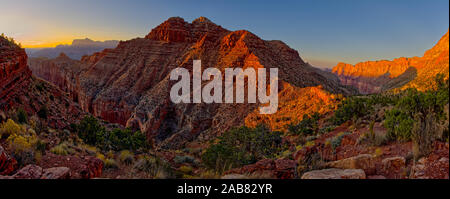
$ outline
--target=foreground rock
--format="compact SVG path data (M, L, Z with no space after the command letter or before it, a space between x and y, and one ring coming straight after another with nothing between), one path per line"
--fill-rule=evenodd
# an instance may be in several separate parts
M17 161L12 157L8 155L2 146L0 146L0 175L8 175L15 171L17 169L18 165Z
M390 157L392 158L387 158L382 160L383 170L384 175L388 178L401 179L406 177L406 161L404 157Z
M10 176L0 176L0 179L69 179L70 177L70 169L66 167L57 167L53 168L43 169L39 166L35 165L28 165L17 171L14 175Z
M49 153L42 157L41 161L40 166L44 168L62 167L66 167L70 169L70 178L75 179L88 179L101 177L103 170L103 162L99 159L94 157L88 156L79 157L75 156L61 156ZM59 170L58 173L62 173Z
M373 156L369 154L362 154L360 155L332 162L327 163L326 165L327 167L343 169L362 169L366 174L371 175L376 173L376 171L375 160Z
M42 168L36 165L28 165L18 171L17 172L17 173L12 176L15 179L40 179L41 175L42 177L43 170Z
M291 179L296 177L296 162L292 160L284 159L273 160L269 159L259 160L257 163L251 165L247 165L241 168L231 170L225 173L228 174L239 174L247 176L250 178L265 178L274 179L272 178L281 179Z
M449 179L449 143L444 143L446 144L441 143L435 145L435 149L433 153L426 157L421 158L412 168L411 178L420 179Z
M54 168L44 169L42 174L41 179L69 179L70 177L70 169L66 167L56 167Z
M318 170L307 172L300 178L302 179L366 179L366 175L362 169L337 169L334 168L330 169Z

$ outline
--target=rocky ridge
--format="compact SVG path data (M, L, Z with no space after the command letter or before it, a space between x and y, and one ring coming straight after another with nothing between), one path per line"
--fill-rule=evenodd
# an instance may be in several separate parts
M74 63L73 71L65 72L66 68L72 71L72 67L66 67L62 62L52 65L59 69L44 66L53 64L47 63L30 61L31 68L35 71L37 75L60 86L64 90L68 91L84 110L110 122L122 124L146 132L149 138L153 138L164 148L178 148L200 136L200 140L208 140L234 126L243 125L246 117L255 110L258 104L174 104L170 101L169 94L170 88L175 82L169 80L169 72L176 67L182 67L192 71L192 60L197 59L202 59L202 68L215 67L222 71L228 67L279 68L279 78L281 83L294 87L302 88L320 86L325 92L349 94L351 90L339 84L336 78L329 78L328 74L305 63L300 57L297 51L290 48L281 41L264 41L254 34L244 30L230 31L223 28L202 17L189 23L178 17L173 17L155 28L145 37L122 42L114 49L108 49L90 56L83 57L81 61ZM61 71L51 74L50 70Z

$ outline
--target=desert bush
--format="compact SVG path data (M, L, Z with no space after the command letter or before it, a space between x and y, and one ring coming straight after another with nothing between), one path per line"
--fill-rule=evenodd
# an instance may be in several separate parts
M23 165L30 164L34 162L35 158L34 153L35 155L34 147L37 140L36 136L32 135L23 135L13 134L8 137L7 141L12 152L12 156L16 159L19 164L19 165Z
M71 148L70 148L69 144L64 142L65 143L62 143L50 149L50 152L54 153L54 154L66 156L65 155L73 154L74 152L75 151Z
M138 171L147 173L149 175L154 178L171 178L174 174L173 170L167 162L157 157L143 156L134 164L133 169Z
M334 137L329 139L331 146L333 150L337 150L335 149L340 146L343 138L345 136L350 134L352 133L346 132L342 132L340 133Z
M201 172L199 178L202 179L220 179L221 175L220 177L220 174L213 170L206 170L208 171Z
M335 111L334 115L330 118L330 122L331 122L335 125L340 125L345 122L351 120L355 118L357 119L365 116L369 114L373 108L372 105L370 98L355 96L357 97L352 97L345 99L342 103L338 105L338 109Z
M22 133L25 129L21 126L13 121L14 120L8 119L7 121L0 125L0 137L7 137L11 135L22 134Z
M191 156L175 156L174 161L177 164L190 163L194 163L195 160L196 159Z
M47 147L47 143L45 141L38 139L36 142L35 147L36 151L38 151L42 153L45 153L45 151Z
M304 135L304 136L317 134L319 132L318 125L318 120L320 119L320 115L317 113L315 113L311 115L312 116L305 114L304 116L303 114L303 119L298 124L294 125L292 125L292 124L288 126L288 131L290 134L297 135Z
M392 140L408 141L412 140L414 145L415 157L418 158L421 156L426 155L431 151L433 142L439 139L444 139L446 129L448 129L448 117L446 113L449 102L449 83L448 79L444 81L444 75L438 74L435 78L434 88L425 92L420 92L413 88L407 90L399 94L399 98L392 110L386 113L386 119L384 123L388 131L389 138Z
M105 158L104 163L105 168L111 169L115 169L119 167L118 166L117 162L113 159L106 159Z
M119 158L119 161L127 165L131 165L133 163L134 159L134 154L131 152L127 150L122 150L124 151L121 151L118 158Z
M238 167L240 166L254 163L258 160L265 158L275 157L281 150L281 132L272 132L266 127L261 125L254 128L242 127L238 128L234 128L224 133L224 135L219 137L217 143L212 143L202 155L202 162L208 167L212 169L218 169L224 167Z
M324 165L324 161L320 154L317 150L308 150L306 154L298 159L297 173L299 177L300 176L304 173L312 170L316 170L323 169Z
M181 172L184 174L190 175L191 174L192 174L193 169L192 167L183 165L183 166L180 167L179 170Z
M22 124L26 124L28 121L28 116L26 112L25 112L23 108L19 108L17 112L17 114L18 122Z
M78 132L78 136L82 139L88 144L96 146L105 151L112 150L116 151L125 150L134 150L145 149L149 148L149 144L147 142L145 134L139 131L134 132L130 129L115 129L111 131L106 130L104 126L102 126L96 118L91 116L87 116L77 125L70 125Z

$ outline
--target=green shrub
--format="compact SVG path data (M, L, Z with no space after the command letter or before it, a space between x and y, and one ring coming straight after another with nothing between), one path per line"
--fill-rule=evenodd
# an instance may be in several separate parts
M25 112L23 108L19 108L17 112L17 114L18 122L22 124L26 124L28 121L28 116L26 112Z
M112 169L118 168L118 166L117 162L113 159L106 159L104 162L104 164L105 168Z
M318 127L318 120L320 119L320 115L318 113L314 113L314 114L310 116L306 114L304 116L303 114L303 119L298 124L294 125L290 125L288 126L288 130L290 134L299 135L310 135L317 134L319 130Z
M335 149L340 146L342 141L343 137L347 135L348 135L352 134L348 132L343 132L341 133L340 133L334 137L330 139L330 143L333 150L337 150Z
M184 174L190 175L191 173L192 175L193 168L189 166L184 166L184 165L180 167L179 170L181 172Z
M133 163L134 159L134 154L131 152L127 150L124 150L120 152L119 157L119 161L127 165L131 165Z
M106 130L99 122L96 118L91 116L87 116L77 125L75 124L70 127L74 128L78 132L78 136L82 139L87 143L98 147L105 151L112 150L116 151L125 150L132 150L145 149L149 148L149 144L147 142L145 134L144 134L139 131L134 132L129 129L115 129L111 131Z
M64 144L60 144L50 149L50 152L55 153L53 154L61 155L65 156L69 154L69 149L67 145L68 144L62 143Z
M274 157L281 151L281 132L271 132L266 126L259 126L255 128L242 127L238 128L234 128L224 133L224 135L218 138L218 142L212 145L203 153L202 158L203 163L209 168L216 169L227 167L238 167L244 165L255 163L257 160Z
M21 134L24 130L24 128L10 119L8 119L8 120L0 125L0 138L4 136L5 137L12 135Z
M195 159L193 157L189 156L175 156L174 161L177 164L190 163L194 163Z
M403 112L398 109L394 109L386 112L386 118L384 124L385 126L388 130L388 135L387 133L388 138L396 140L404 141L408 141L410 140L412 136L412 132L411 132L414 122L414 121L409 115L404 112Z
M133 167L135 170L147 173L148 174L152 177L155 178L171 178L174 174L172 169L169 164L165 161L156 157L144 156L137 161Z
M371 99L366 97L361 97L355 96L357 97L352 97L345 99L342 103L338 105L338 108L330 119L331 122L335 125L341 125L341 124L354 118L360 118L365 116L369 114L373 109L372 104L373 106L373 101L369 100Z
M449 103L449 84L448 79L444 82L444 76L440 74L435 77L435 89L432 89L425 92L420 92L415 89L409 89L399 94L399 98L392 110L387 112L384 124L388 131L388 137L392 140L408 141L412 140L414 145L415 157L417 158L421 156L426 155L431 152L433 142L438 139L445 139L445 133L448 128L448 119L445 110Z

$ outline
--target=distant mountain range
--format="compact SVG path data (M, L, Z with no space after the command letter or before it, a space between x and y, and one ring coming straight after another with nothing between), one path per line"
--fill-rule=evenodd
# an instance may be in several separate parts
M59 45L53 48L41 48L37 49L35 48L31 48L25 49L29 57L37 57L56 58L62 53L66 54L69 57L73 59L80 60L82 56L87 55L93 54L93 53L101 51L107 48L114 48L118 45L119 41L115 40L99 41L94 41L88 38L84 39L74 39L71 45Z

